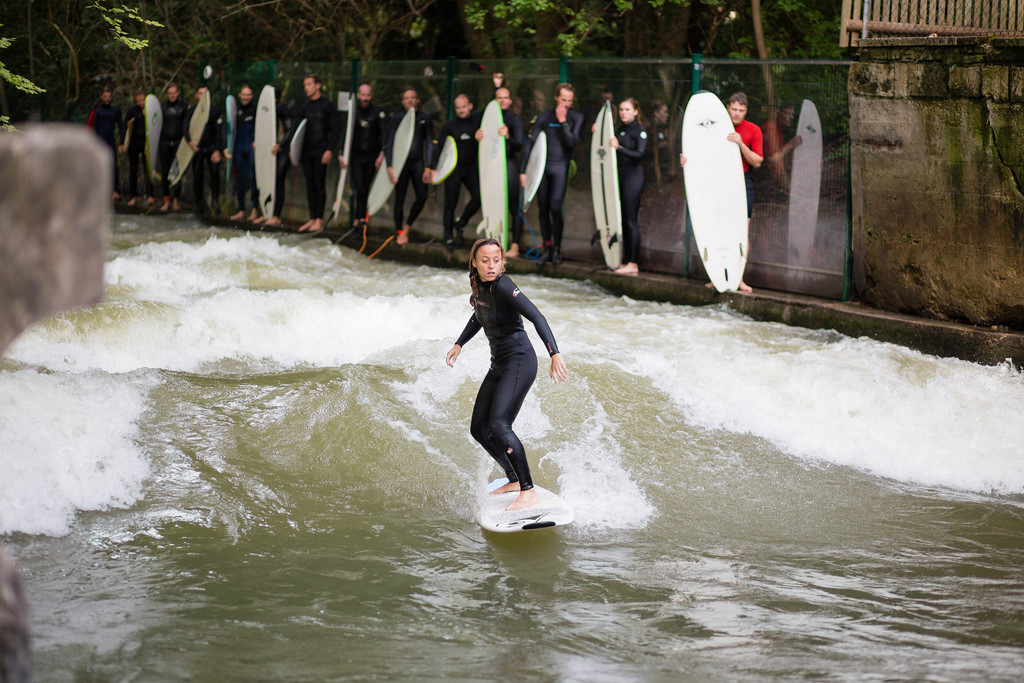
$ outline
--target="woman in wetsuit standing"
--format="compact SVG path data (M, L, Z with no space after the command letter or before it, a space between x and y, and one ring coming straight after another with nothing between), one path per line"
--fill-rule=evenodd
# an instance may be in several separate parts
M626 275L638 275L638 262L640 246L640 234L638 224L638 211L644 184L644 176L642 161L647 142L647 131L639 122L639 104L635 98L627 98L619 104L619 116L621 124L610 142L611 147L617 150L617 164L623 233L623 252L622 265L613 272Z
M536 307L503 272L505 263L504 249L496 239L477 240L471 250L469 272L474 312L462 333L446 356L446 363L452 367L464 346L482 327L490 343L491 365L477 395L471 422L471 433L505 472L509 482L491 493L496 494L517 491L521 494L505 509L518 510L537 504L539 498L534 488L524 447L512 429L512 425L536 376L537 368L536 354L523 326L522 316L533 323L551 358L550 376L556 383L566 379L567 371L547 321Z

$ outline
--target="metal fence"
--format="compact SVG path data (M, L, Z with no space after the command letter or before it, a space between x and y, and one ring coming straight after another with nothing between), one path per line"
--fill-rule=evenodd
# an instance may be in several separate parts
M973 36L1018 37L1024 36L1024 0L843 0L840 45L844 47L855 45L860 38L888 36Z
M568 187L563 255L599 266L603 263L600 248L589 243L595 229L591 198L589 165L590 125L605 97L617 102L627 97L637 98L649 137L639 221L642 238L640 268L702 279L704 272L688 225L679 156L682 114L690 96L699 89L711 90L725 100L734 91L745 91L750 102L747 119L762 127L774 121L785 141L797 134L796 118L805 99L814 103L819 113L823 146L817 219L812 238L799 243L791 237L789 226L789 160L764 165L754 172L755 195L746 281L753 286L833 298L847 298L849 247L849 114L846 89L849 61L770 61L707 59L561 59L469 61L455 60L322 64L269 62L215 66L209 84L216 102L245 83L257 90L270 81L282 91L283 103L294 111L304 102L301 79L310 72L319 75L332 102L364 81L373 85L375 103L392 112L400 111L400 90L408 84L418 89L422 109L433 117L436 132L452 114L455 94L467 93L478 111L493 97L492 73L504 73L514 99L513 107L527 125L533 115L551 107L556 84L570 80L576 89L576 108L585 114L585 132L574 156L576 169ZM301 169L291 169L284 217L304 221L308 215ZM427 207L415 226L418 231L441 237L442 192L431 191ZM524 251L540 239L535 205L525 215ZM328 179L328 207L333 203L338 167L332 163ZM382 211L373 222L375 228L392 228L392 219ZM234 196L229 186L224 195Z

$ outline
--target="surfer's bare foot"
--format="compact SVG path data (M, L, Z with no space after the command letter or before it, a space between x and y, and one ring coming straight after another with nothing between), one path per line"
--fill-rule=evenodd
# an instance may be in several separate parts
M410 226L404 226L403 230L399 232L396 238L396 243L400 245L408 244L409 238L408 234L410 230Z
M614 273L622 275L638 275L638 265L631 263L623 265L619 268L614 270Z
M280 217L274 216L265 221L265 227L278 227L282 225L282 221Z
M506 257L516 257L520 256L520 252L519 247L517 243L512 243L506 253Z
M132 207L136 206L137 201L137 197L132 197L127 203L127 205Z
M250 223L251 222L258 225L262 224L266 222L266 218L262 216L260 216L254 219L251 219Z
M249 215L247 221L254 222L261 217L260 216L259 212L254 208Z
M313 224L313 220L311 219L305 223L300 226L297 230L297 232L305 232L309 230L311 225Z
M520 485L518 481L514 482L509 482L502 486L490 492L491 495L496 495L511 492L520 492Z
M174 211L181 211L181 205L179 200L174 198L172 207Z
M245 218L245 211L240 211L230 216L229 220L235 221L239 221Z
M167 212L170 208L170 202L166 200L160 208L160 211Z
M324 225L322 219L318 218L318 219L313 220L308 232L313 233L318 233L324 231Z
M738 287L738 291L745 293L752 293L752 288L743 281L741 280Z
M512 511L524 509L539 503L539 496L534 489L529 489L522 492L510 505L506 507L506 511Z

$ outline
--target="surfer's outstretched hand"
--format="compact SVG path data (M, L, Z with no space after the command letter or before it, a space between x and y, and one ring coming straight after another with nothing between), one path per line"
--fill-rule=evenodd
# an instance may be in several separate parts
M562 358L560 353L555 353L551 358L551 367L549 375L556 383L567 380L567 368Z
M453 367L455 362L461 351L461 346L455 344L449 351L446 356L446 362L449 367Z

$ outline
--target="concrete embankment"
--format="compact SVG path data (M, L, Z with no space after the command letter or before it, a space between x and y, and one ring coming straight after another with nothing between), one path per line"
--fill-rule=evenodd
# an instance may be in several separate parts
M1024 365L1024 332L998 328L986 328L904 315L883 311L855 302L842 302L767 290L755 290L752 294L718 293L706 287L704 282L669 274L643 273L635 277L615 275L598 263L567 261L559 266L547 265L539 266L529 259L509 258L507 272L514 274L531 273L560 278L589 281L612 293L637 299L696 306L723 304L756 320L781 323L812 329L830 329L852 337L867 337L904 346L937 356L958 358L989 365L1011 361L1016 368ZM447 251L436 239L414 233L411 243L399 246L392 241L381 248L389 235L375 231L367 236L364 247L362 234L328 228L320 236L367 254L379 251L376 258L418 265L465 270L468 266L468 248ZM209 217L206 224L245 229L260 229L256 226Z

